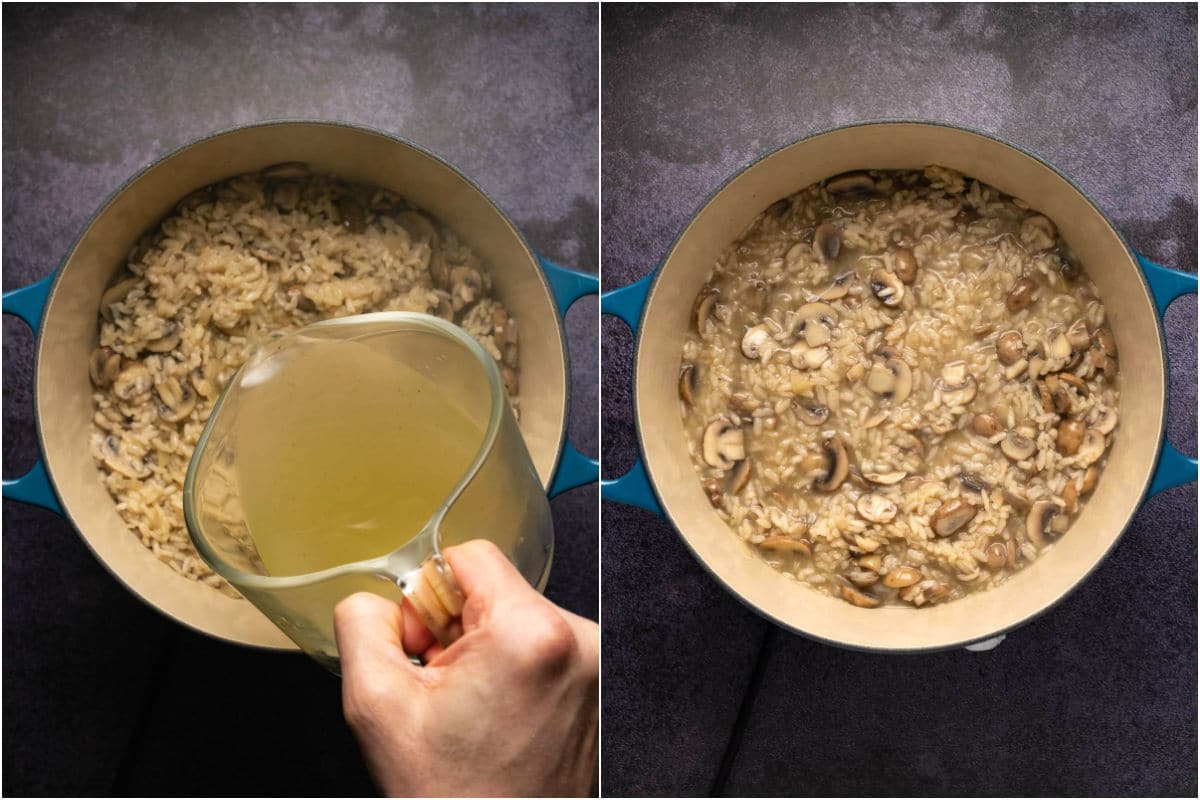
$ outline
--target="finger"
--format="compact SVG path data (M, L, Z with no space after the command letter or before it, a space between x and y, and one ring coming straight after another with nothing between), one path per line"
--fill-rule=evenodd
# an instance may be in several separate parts
M493 543L482 540L474 540L445 550L443 554L453 570L466 601L463 617L464 630L469 630L498 606L510 600L521 599L534 590L520 573Z
M409 669L414 668L407 658L404 644L405 616L400 605L372 593L360 592L343 599L334 609L334 627L344 680L351 681L382 668L394 668L397 663Z
M403 621L403 649L407 654L419 656L425 653L432 644L437 640L422 621L409 599L405 597L403 601L402 617Z

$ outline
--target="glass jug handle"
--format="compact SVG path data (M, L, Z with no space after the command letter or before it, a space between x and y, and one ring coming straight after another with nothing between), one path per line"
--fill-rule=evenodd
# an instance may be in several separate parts
M402 590L426 626L443 647L449 645L462 635L461 616L465 600L450 565L438 553L434 553L423 562L420 569L410 573L402 583Z

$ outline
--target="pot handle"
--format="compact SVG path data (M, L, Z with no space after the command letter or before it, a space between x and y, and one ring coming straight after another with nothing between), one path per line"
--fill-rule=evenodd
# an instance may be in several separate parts
M1197 275L1159 266L1137 253L1137 258L1150 287L1160 320L1164 317L1167 308L1173 300L1184 294L1197 294ZM1197 459L1184 456L1164 437L1163 448L1156 466L1149 493L1153 495L1172 487L1197 480L1198 468Z
M661 516L663 512L647 476L640 452L637 460L628 472L618 478L600 481L602 498L625 504L638 506ZM652 273L636 282L601 295L601 312L621 319L636 336L648 292L654 277Z
M19 478L3 480L3 497L39 506L60 514L62 510L48 477L41 456L28 472ZM47 297L54 278L52 274L28 286L4 293L2 297L3 313L17 316L29 326L36 337L39 329Z
M560 318L564 318L572 304L583 296L599 294L599 281L597 276L564 268L538 255L538 260L549 283L557 305ZM599 479L599 461L585 456L568 441L565 445L554 477L548 491L548 497L553 498L564 492L582 485L595 482Z

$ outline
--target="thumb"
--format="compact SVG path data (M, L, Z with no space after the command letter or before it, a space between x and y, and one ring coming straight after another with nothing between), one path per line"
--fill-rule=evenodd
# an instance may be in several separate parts
M464 630L468 630L490 615L495 609L527 599L530 594L540 597L516 568L493 543L485 540L474 540L445 549L443 555L449 563L466 600L462 617Z
M334 626L344 684L349 687L376 682L394 676L401 681L414 680L417 668L409 660L404 644L412 644L415 619L408 623L409 635L405 635L405 612L399 604L369 592L359 592L340 601L334 609Z

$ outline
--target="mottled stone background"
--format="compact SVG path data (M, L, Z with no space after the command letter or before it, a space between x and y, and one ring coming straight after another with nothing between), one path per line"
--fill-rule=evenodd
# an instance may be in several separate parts
M688 553L668 523L640 510L603 502L603 789L606 794L850 795L1196 795L1196 487L1194 483L1149 499L1103 566L1073 596L990 652L891 657L842 651L775 629L725 593ZM1072 177L1114 220L1136 248L1159 263L1196 270L1196 6L809 5L661 7L604 4L602 11L602 151L604 287L612 289L648 274L710 191L753 159L798 137L839 124L885 116L939 119L989 131L1032 149ZM605 476L613 477L631 465L636 445L629 407L632 339L620 321L605 319L603 328ZM1166 321L1172 365L1170 438L1186 453L1196 454L1196 298L1176 301Z
M197 136L234 125L276 118L324 118L360 123L399 134L430 148L471 176L512 217L537 250L559 263L594 272L598 265L597 181L598 9L590 5L488 6L277 5L52 7L7 5L3 12L3 289L19 288L49 273L102 201L136 170ZM6 500L3 505L3 789L5 794L342 795L374 791L340 715L339 682L304 657L254 652L207 639L164 619L119 585L92 556L69 523L48 512ZM553 501L558 553L547 595L582 614L597 617L597 491L587 486ZM31 397L32 339L22 322L4 318L4 476L12 478L28 469L36 453ZM570 433L584 452L597 453L596 377L598 352L594 298L579 303L569 316L575 397Z

